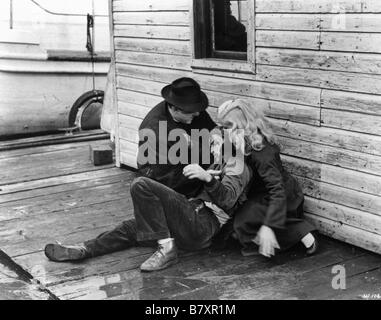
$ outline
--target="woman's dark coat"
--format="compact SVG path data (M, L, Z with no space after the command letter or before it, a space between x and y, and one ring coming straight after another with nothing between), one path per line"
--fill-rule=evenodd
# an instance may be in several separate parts
M290 175L283 166L281 160L279 147L275 144L271 144L266 141L265 146L261 151L252 151L247 160L248 165L253 169L253 176L247 201L235 213L233 223L233 229L239 240L243 246L248 247L253 245L252 241L256 236L259 229L262 225L270 226L275 233L282 250L290 247L298 242L307 234L315 229L312 225L303 219L303 208L304 196L302 190L295 178Z

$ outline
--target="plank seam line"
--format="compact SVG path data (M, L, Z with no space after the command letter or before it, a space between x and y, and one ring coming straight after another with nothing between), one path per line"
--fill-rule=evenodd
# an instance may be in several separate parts
M328 48L323 49L325 50L320 51L316 48L301 48L297 47L277 46L273 45L275 46L262 45L258 44L257 46L256 44L256 48L278 49L289 50L308 51L315 52L326 52L345 53L364 54L380 55L381 52L364 51L342 50L344 49L338 50L331 50Z
M256 13L259 14L267 14L271 15L278 14L288 14L303 15L310 14L333 15L337 14L337 12L327 11L258 11L256 8ZM349 11L351 12L346 12L346 14L380 14L381 12L381 11L365 11L367 12L361 11Z
M57 296L48 289L40 281L36 279L25 269L20 265L17 263L9 256L3 251L0 248L0 256L2 260L6 259L8 267L14 272L22 279L27 279L30 284L35 283L38 285L38 290L45 292L49 295L52 300L60 300Z
M320 142L310 141L312 140L306 140L306 138L300 138L296 139L292 137L289 135L285 135L280 133L275 135L285 138L293 139L294 140L306 142L311 143L318 145L336 148L338 150L346 150L360 153L365 155L369 155L377 157L381 157L381 154L377 154L361 151L360 151L337 145L337 146L332 145ZM282 121L283 120L294 123L298 124L302 124L310 126L314 126L319 127L318 125L314 125L306 124L305 122L301 122L283 119L275 118L274 117L266 116L268 118L274 119ZM336 129L339 131L347 131L344 129L325 126L321 128L326 127L332 129ZM358 132L364 134L366 133Z
M372 95L381 96L377 93L368 92L362 91L356 91L352 89L348 89L346 90L338 88L332 88L319 86L315 85L305 84L304 85L296 83L271 81L259 79L249 79L245 78L242 80L263 83L268 83L287 86L301 88L306 88L321 89L337 91L343 92L356 93ZM117 60L117 64L122 64L129 65L137 67L153 67L159 69L164 69L169 70L165 67L154 65L148 65L133 63L124 63ZM213 75L214 77L240 79L240 78L226 76L224 75ZM187 69L179 69L173 68L170 70L185 71L190 71ZM290 68L290 67L283 66L279 68ZM294 69L299 69L303 70L303 68L296 68ZM151 79L145 78L141 78L149 80ZM117 87L121 90L123 88ZM305 70L311 70L309 69L304 69ZM346 72L341 72L344 73ZM374 75L377 76L379 75Z
M331 163L324 162L322 163L328 165L345 169L355 171L366 174L376 176L381 176L381 174L377 174L373 172L366 171L362 171L358 169L355 169L347 167L336 165L335 165ZM284 153L285 152L281 152L281 155L286 155L284 156L292 157L298 159L312 161L321 164L322 162L314 161L313 159L309 158L304 158L297 155ZM332 148L334 147L328 146L326 147L330 147ZM290 138L288 139L293 139L291 138ZM355 152L354 150L353 152Z
M324 98L322 102L323 103L322 108L323 109L327 110L331 110L339 112L342 112L340 111L356 114L358 114L372 116L380 116L381 118L381 112L379 113L370 113L361 111L345 109L336 109L332 107L328 107L324 106ZM374 134L366 133L368 132L364 132L362 133L371 136L375 135ZM323 89L321 90L325 90L327 89ZM344 130L346 129L342 129L340 130Z
M65 209L49 211L49 212L44 211L43 215L48 215L53 213L56 214L60 212L67 212L69 208L70 209L79 209L89 207L100 204L107 203L120 200L125 200L126 198L124 195L123 197L105 201L90 203L92 204L87 204L74 207L72 207ZM10 222L20 220L24 219L22 218L24 217L20 217L16 218L13 218L5 220L0 220L0 222ZM39 214L34 214L28 216L32 217L40 215L41 217L41 213L37 213Z
M160 69L168 70L168 67L163 65L152 64L142 63L133 63L129 62L125 63L120 61L116 61L116 63L130 65L138 67L154 67ZM192 68L190 67L189 68L185 69L187 68L179 69L181 68L171 68L171 70L178 71L188 72L190 73L192 72ZM190 64L188 65L190 66Z
M353 274L346 278L352 278L360 275L365 274L369 272L371 272L381 269L381 266L377 266L379 267L375 267L365 271L362 271L358 273Z
M319 122L319 127L323 126L322 125L322 96L323 90L321 87L319 97L319 119L320 117Z
M123 48L119 48L115 50L126 52L143 53L152 54L152 53L165 55L169 55L175 57L179 56L180 57L189 57L190 59L191 55L189 54L173 54L162 51L158 51L152 52L154 51L139 50L135 50Z
M118 40L119 41L123 40L127 40L139 38L140 37L123 36L119 35L115 35L114 38L114 40ZM182 39L170 38L171 39L166 39L166 41L171 42L183 42L186 40ZM156 38L151 39L150 37L150 40L155 40ZM144 38L140 38L142 39L146 39L145 36Z
M35 147L47 146L61 144L70 143L70 141L66 140L59 140L55 141L41 141L33 143L33 142L23 144L19 145L15 145L7 147L8 146L2 147L0 149L0 151L7 151L26 148ZM89 136L74 138L71 143L80 142L92 141L109 139L109 133L103 133L105 134L101 134L93 136Z
M321 89L325 89L330 90L328 89L339 91L347 92L352 93L367 94L371 94L379 96L379 94L377 93L366 91L358 91L349 89L345 90L337 88L330 88L325 86L321 86L306 84L304 85L296 83L284 82L269 81L263 80L256 80L256 82L260 82L277 84L281 84L293 86L298 87L303 87ZM304 70L308 70L310 69L306 69Z
M309 107L318 109L320 105L310 105L293 102L288 101L284 100L280 100L270 99L262 97L253 96L242 94L238 96L243 96L251 98L260 99L262 100L275 102L286 103L294 105ZM142 94L150 96L158 97L162 97L157 94L153 94L148 92L141 91L137 91L132 89L122 88L124 87L117 86L117 89L120 90ZM124 75L120 75L120 76L129 78L134 79L144 80L161 83L165 84L165 82L153 80L147 78L133 77L129 77ZM218 91L214 90L204 89L205 92L210 92L228 94L230 94L225 91ZM146 105L139 104L134 102L133 104L139 105L147 107ZM121 101L127 103L131 103L122 99L121 100ZM266 83L268 82L261 81L257 81L262 83ZM231 95L236 96L239 94L235 94L231 93ZM216 108L218 107L212 106L210 106Z
M55 175L47 177L46 179L51 178L55 178L67 176L72 175L78 173L82 173L96 171L115 167L114 163L109 165L106 165L102 168L92 170L84 171L79 171L75 173L71 173L59 175ZM1 186L9 186L21 183L32 182L38 181L43 179L34 178L36 179L25 180L23 181L18 180L6 183L7 184L1 185L0 186L1 189ZM64 169L66 168L61 168ZM87 168L82 168L85 169Z
M101 229L104 229L105 227L109 228L107 227L113 228L111 227L115 226L115 223L109 223L111 224L101 225L103 226L94 227L90 229L83 230L76 232L70 232L65 234L61 234L57 236L69 236L74 234L78 234L83 232L94 231ZM14 255L13 254L12 258L16 258L23 257L29 255L36 254L40 252L41 252L45 251L41 249L40 250L32 251L25 253ZM134 216L128 215L127 218L131 218Z
M161 56L178 57L187 57L191 58L191 54L177 54L165 52L155 51L136 50L123 48L117 48L116 51L128 52L132 52L142 54L142 53L145 54ZM117 62L120 63L122 62Z
M326 216L321 215L315 212L313 213L309 211L308 212L308 208L305 212L306 213L313 216L323 218L330 221L338 223L342 226L342 225L357 229L373 235L380 236L380 234L369 230L362 227L346 223L346 222L341 221L333 220ZM318 200L322 200L326 202L331 202L323 199L317 199ZM308 196L308 197L316 199L315 197ZM339 205L343 206L345 205L340 204ZM371 215L372 213L367 212ZM353 209L353 208L348 207L348 208ZM373 214L374 215L376 216L378 215ZM379 218L381 217L379 216L378 216Z
M145 26L145 27L149 28L152 26L164 26L176 29L177 28L182 29L180 28L184 29L188 28L190 26L189 24L179 25L174 25L162 24L158 25L152 24L145 24L139 23L141 24L127 23L115 23L114 21L114 27L127 25L141 27L141 26ZM115 18L114 16L114 20L115 22ZM120 31L120 30L121 29L117 30ZM120 36L119 34L118 36Z
M58 281L56 282L52 282L46 285L48 288L56 286L61 284L65 284L75 282L96 276L101 276L109 273L107 272L109 271L103 271L96 273L78 277L74 277L67 281L63 280ZM148 252L146 253L142 253L128 257L131 258L138 258L146 256L152 255L152 252ZM135 269L139 268L140 263L136 266L131 266L126 269L120 270L117 272L124 272L131 271Z
M187 38L183 39L166 38L158 37L146 37L136 36L128 35L130 36L125 36L127 37L133 39L137 39L158 40L174 40L186 42L192 41L191 40ZM125 37L121 35L120 35L116 36L119 37ZM25 72L24 70L23 72Z
M0 158L0 162L3 160L11 159L16 158L27 157L44 154L49 154L57 152L62 152L66 150L70 150L83 148L87 145L86 144L83 144L79 145L74 145L69 147L61 148L63 149L47 150L43 150L31 153L27 153L18 155L11 155L7 157L6 155L5 155ZM0 148L0 152L5 152L3 153L10 151L19 150L38 147L46 147L48 148L53 145L62 145L66 143L64 142L60 143L56 143L47 145L27 146L20 148L17 147L10 149L1 150L1 148ZM68 144L79 143L84 143L90 141L88 140L86 141L79 141L67 142ZM100 139L100 141L104 140L106 139Z
M319 25L320 29L282 29L276 28L272 29L266 28L256 28L256 30L268 32L282 32L287 33L287 32L308 33L317 33L321 31L321 32L326 33L349 34L381 34L381 32L379 31L365 31L361 30L343 31L333 30L327 29L323 29L322 30L321 25ZM168 26L175 26L173 25L165 25ZM322 22L321 18L320 20L320 24ZM183 25L179 25L177 26L181 26Z
M372 77L381 77L381 73L371 73L355 71L347 71L331 69L325 69L321 68L292 66L292 67L288 65L270 64L271 63L266 64L262 63L258 63L256 64L260 66L271 67L284 68L302 70L310 70L327 72L327 74L330 73L334 72L346 74L361 75Z
M70 181L66 182L58 181L53 184L44 185L39 187L34 187L32 186L27 189L21 189L8 192L4 193L4 192L0 193L0 199L2 195L6 195L11 194L23 192L35 190L48 188L52 187L56 187L62 185L81 183L92 180L100 180L104 179L111 178L115 179L115 176L120 176L121 181L131 178L129 174L125 174L112 170L112 172L108 172L108 176L90 177L84 177L83 179L79 180ZM16 182L16 183L4 185L0 185L0 188L3 188L13 186L20 184L23 184L23 182ZM25 184L34 183L45 179L37 180L31 180L26 182ZM102 171L105 170L105 171L108 169L102 169L98 170L89 171L92 172ZM54 179L62 176L55 176L57 177L51 177ZM88 171L82 172L87 173ZM83 173L78 173L79 175ZM47 180L50 179L51 178L47 178ZM49 181L46 181L47 184ZM108 168L111 169L113 168ZM75 175L77 174L72 174Z
M324 181L325 180L318 180L313 178L305 177L307 176L302 176L296 173L292 173L292 175L303 179L307 179L310 180L327 184L334 186L340 187L346 189L357 192L362 193L368 195L381 197L380 196L379 194L362 191L355 189L343 186L343 185L336 184ZM329 202L328 200L315 198L316 199L319 200L323 200ZM348 207L348 206L343 205L343 206ZM314 198L314 197L311 196L311 198ZM360 210L360 211L362 210L358 209L356 210ZM380 215L374 214L378 216Z
M322 54L327 53L331 54L332 52L340 54L348 54L348 56L351 52L353 55L363 56L367 56L367 55L371 56L380 57L381 53L369 52L358 52L348 51L350 52L345 51L324 49L319 51L315 49L295 48L280 47L282 48L265 46L259 45L261 46L256 46L264 49L268 49L268 51L278 51L274 49L283 49L283 53L285 51L292 51L293 53L297 53L300 51L306 51L312 53L318 53ZM258 55L263 54L263 49L261 53L261 50L259 53L257 52Z
M64 185L71 184L80 183L96 179L105 179L109 177L112 177L120 175L120 172L114 172L114 170L111 171L107 176L95 177L97 178L91 177L87 177L81 180L72 181L68 182L59 182L59 181L53 184L46 185L38 187L30 187L27 189L13 190L15 191L5 192L1 191L0 196L1 200L1 196L30 191L35 190L42 189ZM0 188L8 187L14 185L21 184L18 182L15 183L6 185L0 185ZM28 181L29 182L41 181L38 179L34 180ZM100 170L95 170L92 172L101 171L102 171L102 169ZM78 175L80 174L82 173L78 173ZM106 170L108 169L103 169ZM73 189L76 190L78 189Z
M72 136L67 136L60 134L57 132L45 135L38 135L34 137L30 138L31 137L18 138L12 139L9 141L6 140L0 141L0 147L5 146L21 144L31 142L44 142L62 140L69 141L73 139L74 138L82 138L86 137L97 136L105 134L104 130L99 129L95 129L93 130L89 130L89 132L85 133L83 131L76 134Z
M139 13L156 12L177 12L189 13L189 10L169 10L171 9L166 10L162 10L158 9L154 10L127 10L129 11L119 10L117 11L113 9L113 13Z
M168 24L150 23L138 23L140 24L134 23L120 23L120 22L114 25L125 26L145 26L149 27L152 26L173 27L190 27L190 25L188 24Z
M350 129L346 129L342 127L335 126L327 124L325 124L321 127L325 127L335 129L346 130L350 130L350 132L356 133L367 134L367 133L362 131L358 131L358 128L357 130L352 128ZM381 137L381 132L379 133L372 133L368 134L374 136L372 137L378 136L376 137ZM378 115L370 115L373 116L380 116ZM335 109L330 109L333 110ZM376 156L378 156L377 154Z
M2 205L11 202L16 202L29 199L33 199L43 197L71 192L72 191L76 191L89 189L99 187L121 183L123 186L123 182L128 182L128 179L125 180L120 180L112 182L107 182L100 184L95 185L88 187L78 187L74 189L52 192L48 194L43 194L32 196L28 196L23 198L4 201L5 202L0 202L0 208L4 206ZM25 191L27 191L50 188L55 186L45 186L47 187L38 188L27 190ZM67 183L65 184L60 184L62 185L66 185L71 183ZM16 194L21 192L19 191L14 193L16 193ZM91 180L90 178L89 180L85 180L87 181ZM8 193L11 194L15 194L13 193ZM79 181L82 182L84 181ZM0 197L1 199L1 194Z

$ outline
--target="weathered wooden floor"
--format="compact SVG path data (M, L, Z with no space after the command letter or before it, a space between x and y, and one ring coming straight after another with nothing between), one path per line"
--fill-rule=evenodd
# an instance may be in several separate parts
M20 266L29 273L59 299L361 299L363 294L381 294L381 256L326 238L322 238L320 253L312 257L306 257L300 248L281 254L270 261L260 256L242 257L238 248L233 247L223 251L206 251L184 255L179 264L163 271L146 274L139 272L138 267L154 250L150 248L136 248L78 263L56 263L48 261L43 254L44 244L56 240L66 243L75 243L91 238L108 229L132 214L132 205L129 193L129 185L135 174L127 169L120 169L110 165L95 167L89 162L89 145L107 145L108 140L97 140L18 149L0 152L0 248ZM334 290L331 286L333 265L342 264L346 269L346 290Z

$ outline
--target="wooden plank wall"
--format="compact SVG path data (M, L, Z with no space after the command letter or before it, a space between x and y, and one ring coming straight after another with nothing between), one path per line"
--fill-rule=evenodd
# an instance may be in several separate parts
M189 0L113 0L114 42L115 49L120 149L121 163L135 167L137 146L137 129L143 117L155 104L161 101L160 90L166 84L181 76L192 76L199 82L210 98L210 114L215 114L215 107L227 99L240 96L250 100L253 105L264 108L281 142L284 162L302 184L306 195L306 214L319 228L322 232L336 238L376 252L381 253L381 24L381 0L256 0L256 76L248 77L230 73L225 76L196 73L192 72L191 57ZM343 15L337 15L341 11L345 11L345 28L342 28Z

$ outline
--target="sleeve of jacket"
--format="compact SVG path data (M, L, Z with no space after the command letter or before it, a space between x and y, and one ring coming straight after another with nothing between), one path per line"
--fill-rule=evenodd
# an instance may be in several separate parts
M159 164L160 155L159 151L167 151L167 147L158 139L157 139L159 132L158 126L152 125L148 127L139 127L139 145L137 157L137 166L140 173L148 177L156 180L167 173L166 164Z
M234 207L240 196L246 187L249 183L252 176L252 172L247 165L244 165L243 172L239 174L234 174L228 173L224 175L221 181L216 179L213 176L212 180L204 185L205 190L211 198L212 202L225 211L227 211Z
M287 215L287 200L285 188L280 170L277 164L277 161L274 154L263 150L256 155L252 157L255 166L259 175L265 183L265 186L269 196L268 206L264 222L263 224L271 228L284 229Z
M201 181L187 179L182 172L184 165L180 164L172 164L168 163L168 150L174 142L165 141L156 138L159 137L158 127L152 125L151 128L144 128L150 130L144 133L145 137L151 135L153 136L144 141L140 137L137 161L137 165L139 173L147 177L155 180L171 188L180 193L187 195L191 195L197 191L202 185ZM142 134L143 130L139 130L139 134Z
M208 112L207 111L203 111L201 115L203 119L203 124L205 128L209 130L209 131L213 129L217 126L216 124L211 118Z

